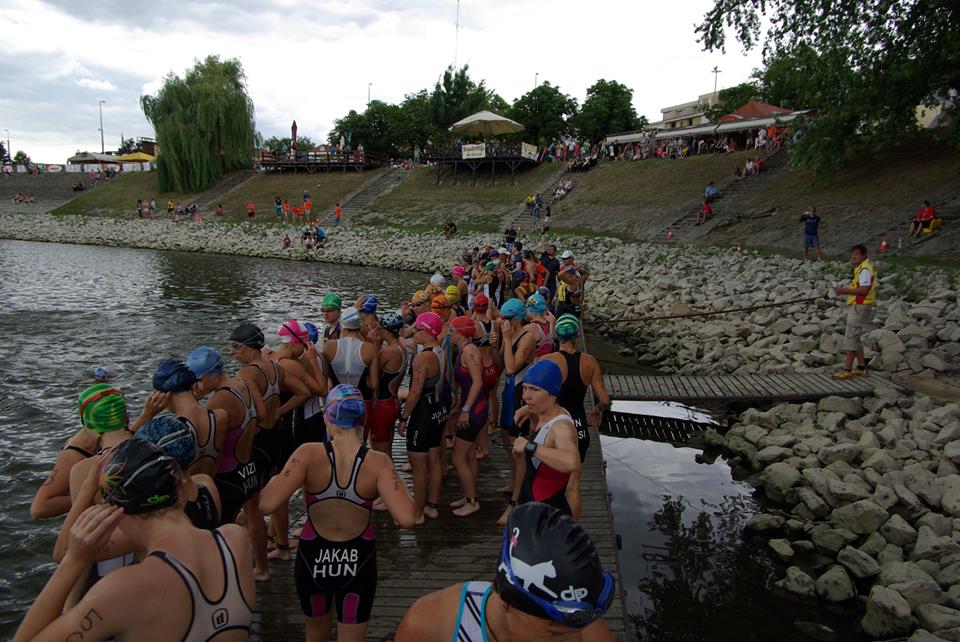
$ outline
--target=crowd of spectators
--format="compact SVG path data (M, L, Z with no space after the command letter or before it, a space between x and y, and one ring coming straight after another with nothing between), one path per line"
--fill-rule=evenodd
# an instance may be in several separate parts
M725 135L692 136L680 134L676 136L657 140L655 130L646 131L639 141L623 144L612 142L607 144L606 154L609 159L616 160L680 159L692 156L711 154L725 154L743 150L759 150L776 151L782 147L786 132L785 128L772 126Z
M24 204L31 204L35 203L35 199L33 194L24 194L17 192L13 198L13 203Z

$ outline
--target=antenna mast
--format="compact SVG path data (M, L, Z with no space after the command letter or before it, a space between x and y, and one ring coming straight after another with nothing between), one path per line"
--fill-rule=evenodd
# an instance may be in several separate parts
M455 52L453 64L455 70L457 66L458 50L459 26L460 0L457 0L456 18L455 25Z

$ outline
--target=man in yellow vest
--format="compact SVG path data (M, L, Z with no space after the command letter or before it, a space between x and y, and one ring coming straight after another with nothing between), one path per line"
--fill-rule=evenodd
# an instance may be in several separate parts
M867 258L867 248L863 245L854 245L851 251L851 260L854 264L853 276L848 287L837 287L834 292L838 295L846 295L848 310L844 339L845 361L844 368L833 376L843 379L866 374L866 362L860 337L875 328L872 323L874 313L878 280L876 270Z

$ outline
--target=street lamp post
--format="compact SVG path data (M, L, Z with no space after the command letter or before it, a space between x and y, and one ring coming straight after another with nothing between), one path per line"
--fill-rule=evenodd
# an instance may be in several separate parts
M367 105L368 107L371 101L371 92L372 82L368 82L368 92Z
M535 84L534 86L535 88L540 85L539 84L538 82L539 72L535 72Z
M6 133L6 152L7 158L12 158L10 147L10 140L9 131L7 128L3 128ZM5 159L0 159L1 161Z
M102 109L102 104L105 104L106 101L102 99L98 101L98 106L100 123L101 145L101 154L105 154L104 132L103 128Z

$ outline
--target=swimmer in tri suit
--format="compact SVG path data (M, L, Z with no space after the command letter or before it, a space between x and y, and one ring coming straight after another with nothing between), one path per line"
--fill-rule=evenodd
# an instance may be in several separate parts
M515 485L510 506L507 513L517 504L535 501L549 504L569 515L571 510L566 498L566 489L571 474L580 470L581 466L577 444L577 438L573 420L556 401L562 384L562 373L559 366L551 361L542 360L529 367L523 386L523 394L535 431L529 438L518 436L513 445L513 454L525 467L524 475Z
M379 321L381 331L378 335L382 342L378 356L380 371L378 388L372 414L366 421L372 448L392 458L392 448L394 428L399 413L400 405L398 396L399 388L407 362L407 350L399 339L399 332L403 327L403 321L399 315L393 312L385 312Z
M526 304L528 315L528 320L539 327L541 331L541 337L536 346L535 354L535 358L539 359L553 352L554 330L555 319L548 309L547 300L538 292L531 295L527 300Z
M364 639L376 591L377 577L376 545L371 516L372 503L380 495L392 516L403 528L412 528L414 520L414 505L405 485L400 479L390 459L382 453L368 450L362 443L359 433L365 406L357 388L341 384L330 391L324 416L331 441L323 444L304 444L295 451L282 472L271 481L261 495L261 511L267 514L286 504L297 489L302 488L308 516L300 536L294 571L297 590L306 620L306 638L308 642L330 639L334 609L337 617L337 640L352 642Z
M349 307L343 311L340 321L340 335L338 339L328 340L323 347L323 355L330 367L328 375L332 386L347 384L357 387L361 392L371 414L374 392L379 384L379 366L378 359L379 345L361 339L360 331L363 326L363 321L356 307Z
M479 324L472 317L462 316L451 320L451 339L459 354L454 368L455 380L460 390L459 399L463 400L455 410L456 420L456 437L452 459L464 491L464 497L452 504L456 516L467 516L476 512L480 509L477 494L478 465L474 444L487 421L489 409L488 403L490 386L495 387L498 380L495 369L491 369L493 377L486 375L481 351L473 341Z
M491 336L491 344L501 349L506 377L501 397L500 414L500 424L504 441L509 447L517 437L527 434L529 428L528 424L517 424L514 418L516 409L523 403L522 384L526 372L535 359L536 348L542 337L542 330L535 324L529 324L525 321L527 312L525 303L518 299L510 299L503 304L500 311L502 319L496 330ZM512 492L523 473L522 461L511 459L511 481L500 490L503 492ZM504 525L505 513L499 524Z
M248 638L255 597L249 542L242 528L229 524L211 532L194 528L182 510L182 480L176 462L155 445L143 440L127 440L112 451L100 477L99 492L105 504L87 508L71 530L67 553L23 619L13 639L17 642L33 640L80 640L93 642L111 639L156 642L167 640L242 642ZM114 571L96 583L76 605L65 609L66 597L117 528L147 554L141 563ZM221 596L214 604L206 596Z
M394 642L528 642L534 640L560 642L614 642L615 638L601 618L608 610L615 596L615 579L603 569L594 545L581 527L552 507L537 502L519 506L510 516L504 534L499 563L494 582L472 581L457 584L421 597L407 611L395 635Z
M400 416L398 429L401 435L406 437L408 455L412 468L414 483L414 497L416 504L416 524L422 524L426 516L436 519L442 479L442 466L440 451L442 430L447 418L447 414L439 397L439 387L444 378L444 355L439 346L438 338L443 330L443 321L436 313L427 312L418 316L414 325L417 331L413 341L424 349L414 357L411 366L411 382L408 395Z
M499 311L497 307L490 305L490 299L483 293L474 296L470 315L479 323L480 333L477 343L482 355L484 364L496 364L496 378L503 371L502 354L491 343L491 336L499 319ZM496 422L499 415L500 404L496 384L489 391L489 405L488 422L482 429L476 443L477 460L483 459L488 456L488 432L490 424Z
M341 329L340 320L342 305L341 297L335 293L331 292L323 297L321 304L321 310L325 326L323 334L324 341L339 338Z

